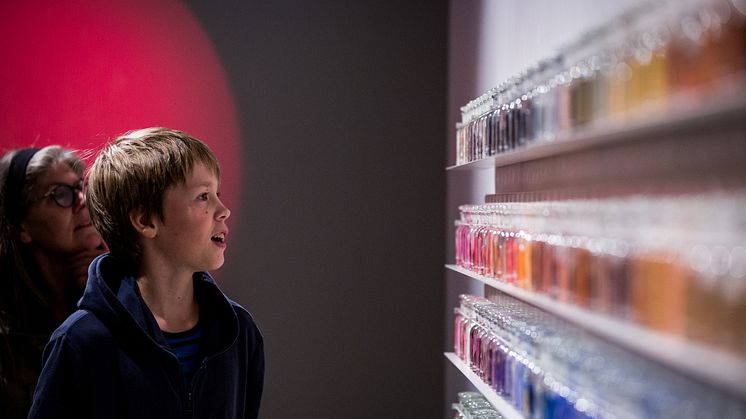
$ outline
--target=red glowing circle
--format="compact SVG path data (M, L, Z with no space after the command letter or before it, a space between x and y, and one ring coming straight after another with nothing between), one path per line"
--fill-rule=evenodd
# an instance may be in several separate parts
M97 151L105 142L129 130L153 126L164 126L185 131L207 143L219 158L222 171L222 197L234 214L238 211L240 186L240 135L236 112L225 72L213 47L190 9L179 0L123 0L119 1L75 0L62 2L53 0L30 0L18 2L4 2L0 7L0 51L4 63L0 68L0 151L32 145L41 146L57 144L81 150Z

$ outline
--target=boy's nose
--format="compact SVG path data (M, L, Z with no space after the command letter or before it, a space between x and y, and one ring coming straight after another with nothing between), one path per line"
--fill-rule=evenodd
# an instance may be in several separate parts
M217 219L221 221L223 221L229 217L230 217L231 213L230 209L229 209L221 203L221 208L223 209L218 211Z

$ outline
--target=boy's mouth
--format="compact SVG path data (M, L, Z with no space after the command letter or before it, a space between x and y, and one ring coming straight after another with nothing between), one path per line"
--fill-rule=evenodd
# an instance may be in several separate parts
M221 244L225 244L225 239L226 233L224 232L222 232L212 236L211 239L214 242Z

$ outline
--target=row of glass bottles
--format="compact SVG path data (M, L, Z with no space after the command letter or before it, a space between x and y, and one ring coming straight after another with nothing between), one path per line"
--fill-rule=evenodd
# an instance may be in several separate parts
M501 419L503 418L481 394L476 392L460 392L458 395L458 403L454 403L452 406L455 412L454 419Z
M455 264L480 274L571 304L634 322L658 330L746 355L746 336L743 332L743 320L746 316L746 211L746 193L669 197L644 197L620 199L467 205L460 207L461 217L456 223L455 242Z
M601 125L620 124L632 118L647 117L693 108L712 98L743 94L746 81L746 5L743 0L650 0L612 22L586 34L555 57L543 61L476 98L461 108L462 121L457 125L457 164L462 164L511 150L533 142L550 141L566 137L579 130Z
M746 418L746 401L695 381L591 336L537 309L498 292L488 300L481 297L460 295L460 307L455 310L454 351L492 389L526 418L688 418L716 417L721 418Z

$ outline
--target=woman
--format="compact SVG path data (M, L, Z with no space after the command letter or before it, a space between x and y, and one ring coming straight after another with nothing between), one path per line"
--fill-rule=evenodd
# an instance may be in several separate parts
M84 164L74 152L57 146L29 148L9 152L0 161L0 418L26 417L40 370L43 349L53 331L72 312L85 284L88 265L93 258L104 251L105 247L100 236L92 226L86 206L82 179Z

